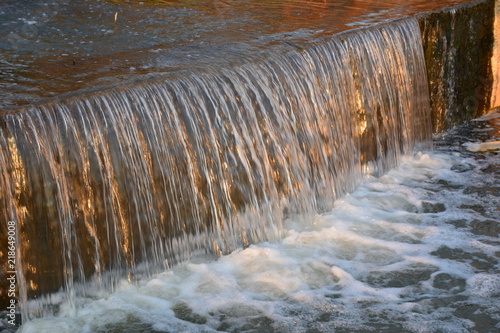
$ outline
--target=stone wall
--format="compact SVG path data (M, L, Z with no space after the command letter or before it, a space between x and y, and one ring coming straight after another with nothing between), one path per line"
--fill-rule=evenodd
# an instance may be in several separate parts
M496 0L483 0L468 3L455 7L420 15L420 23L427 66L432 113L433 132L438 132L478 116L490 110L493 78L491 61L493 52L495 5Z

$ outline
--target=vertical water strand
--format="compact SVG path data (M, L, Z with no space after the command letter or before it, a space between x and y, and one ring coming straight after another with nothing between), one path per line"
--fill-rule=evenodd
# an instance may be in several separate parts
M186 216L189 223L182 231L183 234L203 235L204 237L198 240L197 248L203 248L206 242L210 242L209 236L205 234L212 228L217 228L216 225L221 223L217 212L211 210L210 202L209 177L208 170L204 166L206 162L203 150L203 143L201 138L203 130L203 123L198 123L199 116L192 107L192 94L196 92L189 81L181 80L174 84L169 85L170 95L173 103L171 111L173 116L172 130L178 128L182 145L179 150L179 154L184 154L183 157L186 168L180 170L181 174L187 171L187 173L184 177L190 181L186 181L190 186L190 191L185 195L180 203L182 208L186 215L181 216L181 221L186 222ZM184 186L181 177L179 185ZM174 221L175 224L180 221Z
M430 149L432 146L432 122L427 73L421 35L412 32L419 29L417 20L404 21L404 25L397 26L399 33L403 35L405 39L393 38L390 41L394 43L396 49L403 50L398 53L399 68L406 68L406 71L400 70L400 78L413 88L405 92L408 99L411 103L407 102L402 106L401 111L404 115L409 112L405 111L412 107L412 111L405 117L406 121L405 127L407 135L405 139L408 145L405 152L411 152L412 149Z
M259 140L260 136L257 134L253 136L249 133L249 129L255 129L254 125L250 123L250 117L245 122L234 121L233 117L242 116L241 110L236 109L236 105L229 105L216 100L213 96L227 96L229 100L245 100L245 94L238 94L233 90L236 86L228 87L223 80L208 81L195 79L196 90L202 93L198 96L208 99L206 104L201 98L198 110L206 110L200 114L206 129L206 139L202 141L207 145L203 150L208 152L214 149L213 154L207 154L206 156L213 171L210 181L212 208L217 217L217 225L222 226L214 230L225 248L225 252L242 243L248 243L245 234L245 228L238 223L238 210L242 209L242 203L250 201L249 207L261 207L264 202L269 201L264 198L259 201L254 194L257 192L256 183L252 178L252 173L266 175L262 164L257 157L263 153L256 152L259 148L251 145L248 139ZM212 122L212 117L219 122L223 122L222 118L227 120L226 124L234 139L233 144L221 126ZM236 170L236 165L240 165L244 168L236 175L227 174L231 169ZM207 86L214 87L215 91L209 92L205 90ZM257 170L251 171L250 163L254 163ZM224 151L231 146L235 148L228 151L230 155L225 154ZM235 176L240 177L240 181L231 179ZM226 78L226 72L220 78Z
M377 173L383 172L396 164L400 154L409 152L416 140L431 136L428 126L420 127L419 123L428 121L429 107L424 78L425 69L421 52L421 42L407 31L415 31L418 27L414 20L406 20L397 25L387 25L380 29L367 30L365 33L348 35L346 42L352 56L351 61L358 98L358 110L359 118L366 122L366 126L361 137L362 145L370 147L370 140L376 138L376 146L366 150L365 154L364 163L373 162Z
M237 171L233 176L232 186L236 186L230 198L238 210L242 210L246 217L236 223L244 223L237 228L244 233L249 232L250 241L257 239L261 239L264 234L271 236L272 232L268 229L274 223L279 224L279 215L275 221L271 221L275 211L280 210L276 201L276 191L268 158L268 151L264 143L266 132L272 129L262 130L262 123L265 116L262 111L264 102L255 84L254 72L250 77L247 68L242 68L238 71L233 72L225 71L217 83L222 96L227 96L229 103L219 103L222 107L223 116L230 129L230 137L224 132L220 134L226 142L233 142L234 147L231 154L225 160L229 167ZM255 228L251 220L260 220L261 228ZM276 99L274 95L270 95L269 99ZM255 72L260 72L258 68L254 68ZM248 207L244 202L249 202Z
M21 190L27 202L23 202L26 207L26 213L20 221L20 227L23 237L22 241L23 253L22 257L23 263L29 263L24 267L26 279L29 284L30 289L35 290L39 287L34 278L38 274L42 272L51 277L51 283L72 287L76 277L75 272L79 270L79 263L72 254L78 242L74 233L74 222L72 210L70 206L70 196L68 184L64 170L67 161L62 159L61 148L59 140L60 128L64 129L66 124L58 119L59 114L55 113L52 108L44 108L42 113L35 109L30 109L15 120L15 126L23 130L13 130L18 151L21 152L25 173L26 180L25 185ZM33 208L41 206L45 208L43 217L47 223L39 223L38 217L32 214ZM54 258L41 256L40 253L50 253L55 249ZM67 294L68 299L73 299L74 295L73 291Z
M159 161L159 154L164 155L163 142L167 142L163 131L158 111L161 109L154 98L147 99L148 93L146 87L140 87L140 89L130 91L130 101L135 104L138 111L138 115L136 119L139 125L143 150L149 151L148 166L148 181L151 187L149 194L148 201L150 201L152 210L146 219L141 219L147 221L152 220L152 223L145 223L147 228L146 237L150 237L151 244L143 249L148 251L143 253L143 257L153 264L161 263L166 257L165 248L163 244L163 240L166 236L166 230L164 229L165 215L161 208L164 203L160 194L164 188L165 180L163 177L159 177L157 167L164 164L163 160Z
M89 126L85 123L81 108L73 115L67 106L61 105L59 111L65 125L61 135L60 142L66 147L71 147L71 149L62 149L63 154L62 158L66 161L65 173L71 180L68 184L73 197L71 198L73 214L75 215L75 233L74 237L87 244L80 244L74 255L78 259L80 268L79 273L79 279L84 279L90 272L94 272L97 278L102 273L103 267L101 256L103 251L101 247L101 243L98 236L99 232L95 218L96 200L92 199L92 195L95 190L91 181L92 174L90 167L91 163L88 159L88 155L90 151L85 145L87 141L87 133ZM87 238L78 236L86 233L90 236ZM88 249L87 254L88 258L83 254L86 248ZM74 176L79 174L79 178ZM90 261L87 265L86 261Z
M78 205L74 200L75 188L73 178L67 177L74 166L67 155L68 150L67 140L75 127L74 118L67 116L67 110L64 105L47 108L40 113L30 112L32 123L39 128L42 149L38 153L46 158L51 176L56 186L51 191L50 195L55 205L55 209L58 213L57 220L60 226L62 240L64 273L64 283L66 294L70 302L70 311L75 312L75 282L84 280L85 276L81 257L84 253L80 251L86 247L79 248L84 239L79 237L79 227L84 226L78 223L75 214L77 214L74 208ZM81 151L77 150L77 155L81 157ZM78 148L71 145L73 149Z
M131 133L131 138L137 141L139 147L131 151L137 153L134 158L136 162L136 168L132 172L133 177L137 178L137 182L133 185L138 192L138 197L134 198L134 212L138 227L136 232L140 238L140 244L132 247L139 247L140 251L140 255L134 255L134 261L148 263L157 263L157 252L162 253L161 248L155 248L154 244L158 244L157 240L159 215L157 213L161 211L157 205L155 193L155 183L153 176L152 154L154 151L153 147L148 143L149 138L154 138L156 134L155 127L148 124L144 124L141 120L146 120L150 119L144 114L152 115L149 104L142 104L136 93L142 93L143 88L132 92L123 100L126 105L125 109L136 109L138 113L133 115L133 119L130 118L122 119L126 122L130 122L134 124ZM148 128L151 126L151 133L148 133ZM149 267L145 269L149 272Z
M396 135L383 127L391 125L388 122L392 120L394 96L390 96L397 92L393 89L387 89L390 85L390 79L383 57L385 52L383 46L375 44L375 39L380 36L381 31L377 30L359 34L350 35L346 40L347 46L351 55L351 62L358 101L358 111L359 117L363 124L361 139L361 144L366 158L361 162L364 164L373 163L377 171L384 168L379 164L387 162L391 157L387 155L390 148L386 145L397 142L386 137L386 135Z
M81 139L79 143L84 154L82 166L86 166L89 177L83 188L86 189L83 199L89 209L86 213L96 227L96 260L100 259L100 263L96 263L96 268L104 271L113 266L115 262L121 262L122 254L120 250L122 242L118 230L120 215L115 213L120 210L118 203L113 167L110 156L108 142L106 135L108 131L108 125L105 119L99 119L99 112L90 112L94 107L91 100L75 101L78 119L81 122L77 128L81 133ZM101 278L101 272L97 271L97 280Z
M22 235L20 235L22 218L25 213L24 207L14 205L22 195L22 190L25 180L23 176L24 170L22 164L20 155L15 145L15 141L6 125L5 121L1 118L0 123L0 210L3 220L0 229L0 241L4 244L9 244L8 236L13 234L9 232L8 226L11 222L15 222L15 252L14 256L15 264L12 268L11 250L1 251L0 257L2 263L0 267L4 277L7 277L7 272L15 271L17 284L17 297L20 304L26 304L28 298L23 266L22 254L23 248ZM10 281L4 278L0 285L3 291L7 291L10 287ZM21 308L20 310L23 317L27 316L28 312L26 308Z
M393 72L392 76L396 85L411 87L411 89L402 89L398 97L396 106L398 110L398 116L401 130L399 139L403 142L401 151L405 153L412 150L416 142L423 142L430 139L431 135L430 116L430 110L426 74L426 70L420 36L410 32L416 28L416 22L406 21L401 24L388 27L384 32L384 38L387 44L390 49L397 50L391 56L387 58L388 66ZM410 108L413 112L407 112ZM397 38L401 36L404 38Z
M355 185L361 176L360 153L359 140L357 133L358 122L356 118L356 106L354 98L355 88L353 84L352 73L349 62L349 55L341 40L333 40L310 49L306 56L312 71L317 73L316 81L317 91L320 97L322 119L319 124L320 137L323 142L321 146L323 151L326 174L321 175L325 182L324 191L320 196L333 200L338 197L353 189ZM327 209L333 202L322 208Z

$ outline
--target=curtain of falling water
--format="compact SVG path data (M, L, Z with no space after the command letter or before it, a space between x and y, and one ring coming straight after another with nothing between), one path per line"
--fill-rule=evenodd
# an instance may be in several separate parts
M305 50L217 72L143 84L70 99L3 115L0 124L0 167L1 213L5 220L14 220L18 222L21 289L24 300L63 288L69 298L74 297L76 282L106 285L108 272L114 278L139 272L151 273L200 252L221 254L252 242L279 238L284 219L289 215L328 210L335 198L354 188L368 168L378 174L397 164L398 155L410 152L416 143L430 138L429 103L419 28L416 20L408 19L369 29L343 34Z

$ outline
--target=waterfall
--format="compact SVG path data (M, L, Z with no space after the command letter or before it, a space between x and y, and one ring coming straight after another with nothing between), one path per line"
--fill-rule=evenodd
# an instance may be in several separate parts
M350 191L369 173L377 175L396 165L399 156L411 152L417 143L429 140L431 133L426 73L418 20L410 18L333 36L305 49L222 70L110 89L59 100L2 115L0 125L0 213L4 221L17 221L19 238L17 270L21 283L20 293L23 301L62 289L68 298L74 297L79 287L90 283L106 286L118 277L150 274L199 254L221 255L256 241L278 239L283 231L283 222L290 216L328 210L338 197Z

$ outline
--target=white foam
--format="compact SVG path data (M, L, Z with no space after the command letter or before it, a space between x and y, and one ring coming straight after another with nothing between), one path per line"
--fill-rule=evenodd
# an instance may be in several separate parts
M53 318L42 318L35 321L29 322L23 325L18 332L29 333L51 332L56 333L80 332L82 328L74 319L68 318L57 318L57 320Z
M473 276L467 280L467 284L468 284L470 288L469 293L472 295L479 297L500 297L500 276L482 273Z
M469 151L476 152L482 152L500 150L500 141L496 140L498 141L476 142L478 143L470 142L464 144L464 145Z

